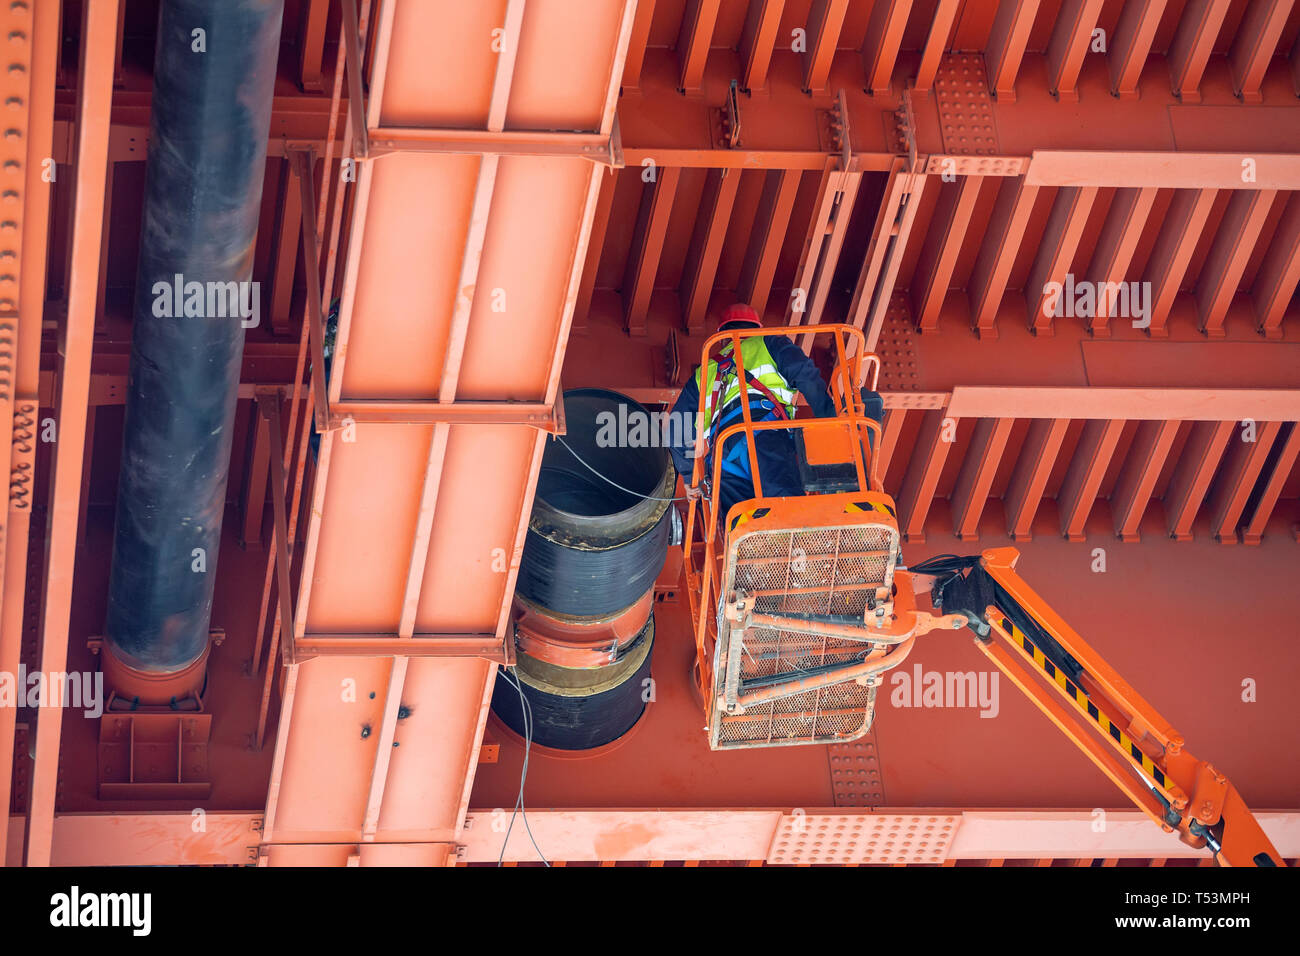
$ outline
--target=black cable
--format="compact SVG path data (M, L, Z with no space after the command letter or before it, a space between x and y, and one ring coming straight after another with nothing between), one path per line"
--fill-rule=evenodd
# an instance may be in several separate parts
M531 843L546 868L551 866L540 849L528 823L524 801L524 792L529 764L533 727L531 707L512 665L502 669L503 676L516 688L520 698L524 729L525 746L518 794L503 841L498 860L498 866L502 866L506 849L516 814L521 815Z
M681 496L666 498L642 494L625 487L609 478L600 472L577 454L560 435L555 435L555 439L563 445L576 460L595 475L614 487L628 494L648 500L672 502L680 500L686 500L686 496Z

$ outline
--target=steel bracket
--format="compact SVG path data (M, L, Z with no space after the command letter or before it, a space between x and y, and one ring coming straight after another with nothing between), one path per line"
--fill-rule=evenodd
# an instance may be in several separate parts
M316 428L319 433L327 431L331 428L324 363L324 333L323 296L318 268L320 244L316 231L316 222L312 211L315 207L316 195L313 173L314 152L310 148L285 150L298 179L301 192L301 233L305 280L307 288L307 319L309 326L311 353L311 382ZM273 450L280 448L279 444L272 442Z
M716 122L714 141L715 148L730 149L739 149L742 145L741 136L742 122L738 97L739 88L737 79L731 79L724 105L713 110Z
M348 108L353 134L353 157L359 160L369 159L366 100L363 91L361 74L362 68L362 42L359 25L356 0L341 0L343 41L345 46L346 68L348 84Z

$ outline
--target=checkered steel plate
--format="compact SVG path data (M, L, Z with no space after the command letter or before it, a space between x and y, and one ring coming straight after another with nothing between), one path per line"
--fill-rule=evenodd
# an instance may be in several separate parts
M891 587L898 548L897 530L887 525L867 524L841 527L756 531L734 538L726 594L740 590L751 597L756 614L829 614L861 619L877 587ZM748 708L744 714L730 715L716 708L711 723L713 748L720 749L842 742L862 736L872 724L877 689L850 681L824 688L801 692ZM858 661L874 644L766 628L749 628L741 643L729 638L726 622L719 617L719 646L715 663L715 701L724 691L729 656L738 655L740 685L774 678L797 679L813 669Z
M767 860L768 864L943 864L960 821L959 816L940 814L866 814L858 815L806 814L796 811L783 817L772 843Z

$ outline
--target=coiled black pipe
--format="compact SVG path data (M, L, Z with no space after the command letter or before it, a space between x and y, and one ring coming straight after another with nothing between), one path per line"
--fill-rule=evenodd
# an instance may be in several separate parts
M134 323L106 627L108 650L130 667L149 673L171 673L192 666L206 651L244 338L244 324L261 298L254 287L242 286L241 309L231 310L227 284L251 281L284 0L163 0L159 16L142 231L134 308ZM196 302L187 293L196 281L203 291Z
M607 744L626 734L642 716L646 704L654 637L653 613L640 633L615 664L599 668L573 668L557 666L520 653L515 673L521 685L518 689L499 671L493 699L493 710L505 724L521 736L525 734L520 688L530 708L533 742L560 750L586 750Z
M518 593L542 607L567 615L608 615L633 603L652 585L664 565L670 527L667 517L676 475L655 420L642 405L616 392L600 389L575 389L564 394L567 431L564 443L550 442L544 454L517 584Z
M628 623L622 613L645 601L664 565L670 527L670 501L676 478L660 424L642 405L614 391L578 388L565 393L566 441L551 443L544 454L517 585L533 625L526 651L520 648L516 673L520 688L501 675L494 691L493 710L510 728L523 735L530 729L534 743L565 750L585 750L612 742L634 726L644 711L654 635L653 613L629 643L616 639L615 629ZM576 618L586 622L593 647L618 648L615 660L595 666L574 667L556 643L548 643L547 633L571 633ZM531 710L531 728L525 726L521 691ZM555 630L534 626L549 615L557 622ZM609 617L609 633L602 631L602 617Z

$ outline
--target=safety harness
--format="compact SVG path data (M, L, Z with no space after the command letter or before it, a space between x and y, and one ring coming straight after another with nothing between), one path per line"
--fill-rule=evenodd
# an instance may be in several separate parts
M766 403L772 405L757 421L788 420L790 416L785 406L771 389L746 369L745 382L748 388L740 390L731 408L719 408L710 427L709 438L710 448L715 447L717 436L739 416L743 416L742 401L749 402L749 388L762 396ZM723 452L722 472L752 478L747 446L741 435L737 436L731 447ZM716 377L709 402L706 407L715 409L730 375L734 373L736 364L732 355L724 355L717 362Z

